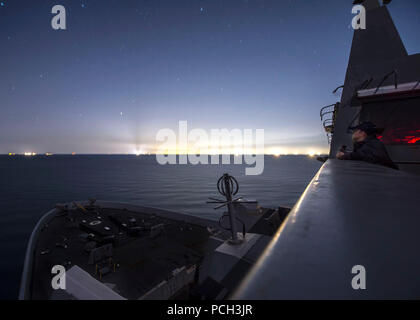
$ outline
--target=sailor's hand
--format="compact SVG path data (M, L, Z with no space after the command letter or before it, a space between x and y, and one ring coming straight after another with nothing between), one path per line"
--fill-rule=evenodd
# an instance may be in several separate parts
M340 151L336 154L336 158L341 159L344 155L345 154L341 151Z

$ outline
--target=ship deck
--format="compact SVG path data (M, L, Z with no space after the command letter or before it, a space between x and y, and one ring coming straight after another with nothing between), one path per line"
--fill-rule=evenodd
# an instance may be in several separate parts
M164 217L153 214L130 211L124 208L117 209L94 207L85 211L77 208L55 213L49 220L40 226L33 253L29 292L26 298L35 299L70 299L63 290L53 290L51 284L52 275L51 270L54 265L63 265L67 269L76 265L99 281L113 287L111 289L126 299L137 299L164 280L170 278L175 270L183 267L187 269L197 265L205 255L208 238L212 236L212 222L191 218L192 221L171 217ZM113 252L111 259L107 258L97 263L90 262L92 249L102 246L112 242ZM100 277L96 264L100 267L110 267L107 273ZM227 238L227 234L219 231L219 237Z

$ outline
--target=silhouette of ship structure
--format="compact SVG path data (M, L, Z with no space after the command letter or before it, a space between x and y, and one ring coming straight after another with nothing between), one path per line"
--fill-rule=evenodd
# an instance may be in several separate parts
M59 205L42 217L35 227L28 244L19 295L20 299L336 299L411 299L420 297L420 258L418 254L420 214L418 199L420 184L420 54L408 55L386 6L375 0L356 1L366 7L366 29L355 30L345 81L335 92L342 88L341 100L321 109L321 117L330 145L329 156L292 209L280 207L276 209L261 208L257 202L235 198L239 188L237 180L225 173L216 184L223 199L211 198L209 202L225 210L219 222L175 212L123 203L92 200ZM351 127L363 121L372 121L382 130L379 137L384 143L392 159L401 169L397 170L365 162L336 160L335 155L343 145L351 146ZM65 289L53 290L51 269L56 265L65 267ZM352 284L354 266L364 269L366 276L365 288L355 289Z

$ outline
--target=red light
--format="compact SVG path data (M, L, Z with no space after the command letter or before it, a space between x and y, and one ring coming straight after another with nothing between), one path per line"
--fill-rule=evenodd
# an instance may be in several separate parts
M416 129L420 126L417 123L415 126L404 128L399 127L395 128L386 128L382 135L378 135L377 138L387 145L405 145L410 144L410 145L414 144L418 145L420 140L420 134L419 136L420 129Z
M406 142L409 144L413 144L417 142L418 141L420 141L420 137L417 137L413 138Z

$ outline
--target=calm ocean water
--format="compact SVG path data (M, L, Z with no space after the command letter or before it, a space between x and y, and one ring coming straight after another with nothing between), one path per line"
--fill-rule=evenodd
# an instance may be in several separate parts
M0 272L2 279L0 290L0 299L15 299L17 296L27 241L38 219L58 203L92 198L125 202L130 202L147 206L158 207L205 217L216 219L222 214L222 210L215 211L212 206L205 203L209 196L217 196L216 185L217 179L226 172L236 177L240 185L240 189L238 195L257 200L264 207L293 206L309 182L321 166L320 162L305 156L284 156L277 158L265 156L265 168L263 174L258 176L245 176L245 165L158 165L154 156L140 156L81 155L79 156L54 156L18 157L0 156L0 198L1 202L0 225Z

